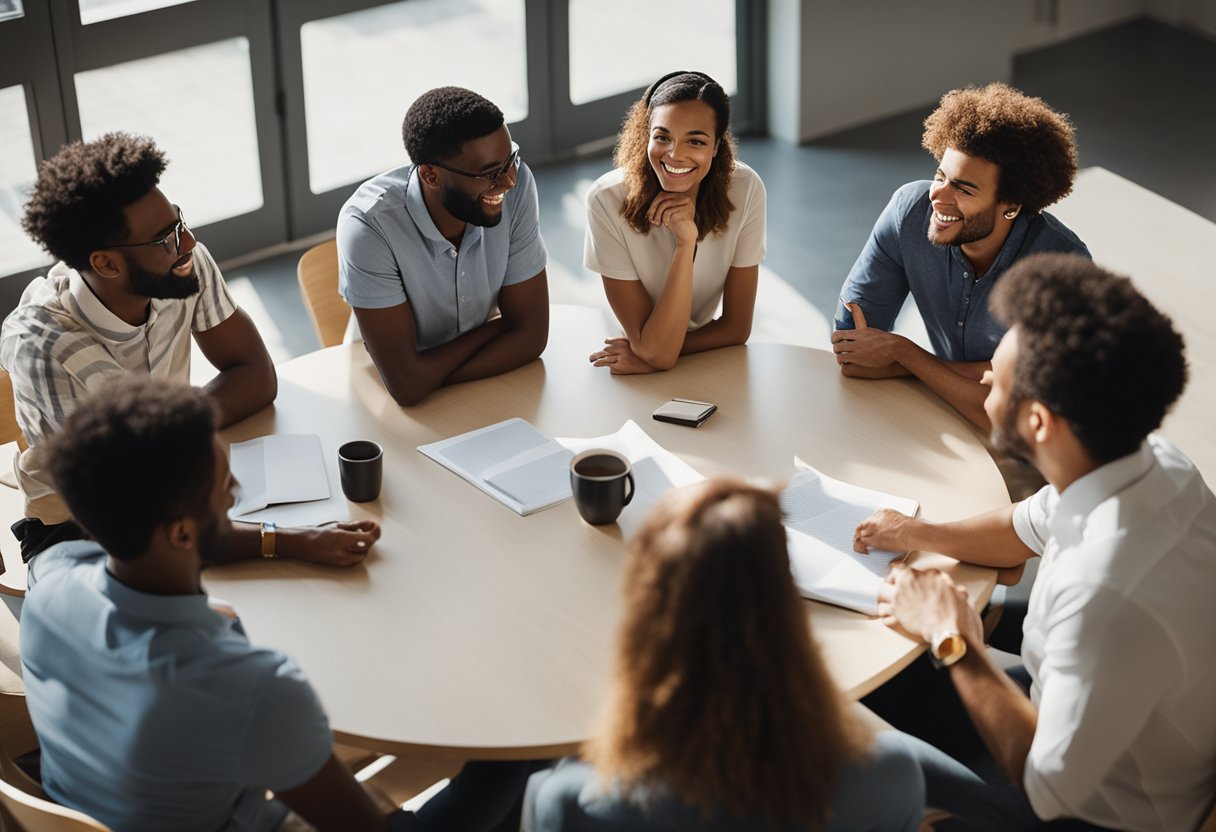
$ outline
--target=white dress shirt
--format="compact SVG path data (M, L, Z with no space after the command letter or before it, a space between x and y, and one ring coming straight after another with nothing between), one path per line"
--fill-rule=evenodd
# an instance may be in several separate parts
M1040 818L1074 817L1106 827L1130 830L1187 830L1195 828L1212 801L1216 784L1216 500L1191 462L1178 449L1160 437L1152 436L1134 453L1098 468L1059 493L1050 485L1016 507L1013 524L1021 540L1043 557L1025 621L1022 655L1033 682L1030 696L1038 709L1037 727L1024 772L1024 785L1032 807Z

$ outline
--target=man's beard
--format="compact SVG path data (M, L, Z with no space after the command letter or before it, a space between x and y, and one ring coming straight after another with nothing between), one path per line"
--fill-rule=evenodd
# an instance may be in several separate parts
M1006 408L999 425L994 422L991 430L990 441L994 448L1003 454L1028 465L1033 465L1029 458L1032 452L1031 446L1020 435L1017 430L1017 421L1022 399L1010 403Z
M205 564L222 563L231 559L231 546L232 528L231 523L226 517L214 518L199 529L199 554L201 563Z
M931 243L938 246L959 246L975 242L989 236L994 230L997 209L995 203L988 212L967 217L962 221L962 226L953 239L948 242L940 242L930 234L929 239ZM932 218L929 225L932 230Z
M457 189L445 187L440 192L441 204L453 217L461 221L475 226L486 227L493 227L499 224L502 218L501 208L497 213L492 215L487 213L481 203L479 197L471 197L466 193Z
M131 291L136 295L153 299L175 299L186 298L198 293L200 286L196 271L192 269L190 275L182 276L174 274L170 271L162 275L158 275L147 270L128 260L128 265Z

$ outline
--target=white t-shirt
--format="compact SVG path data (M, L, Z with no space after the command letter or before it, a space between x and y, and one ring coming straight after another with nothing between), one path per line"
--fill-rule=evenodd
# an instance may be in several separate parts
M676 247L675 236L667 228L655 228L645 235L634 230L620 212L626 193L623 170L617 169L600 176L587 194L587 231L585 239L585 267L611 279L641 281L653 303L660 297ZM693 268L691 317L689 329L696 329L713 320L721 302L728 269L758 265L765 257L766 193L760 177L748 166L737 162L727 190L733 207L727 227L708 235L699 242Z
M1137 452L1099 468L1067 487L1062 495L1049 485L1016 507L1013 526L1024 543L1043 556L1025 620L1022 655L1033 682L1030 695L1038 709L1037 727L1024 771L1024 784L1031 806L1040 818L1075 817L1101 826L1140 831L1195 829L1211 801L1216 774L1216 500L1191 462L1165 439L1151 435Z

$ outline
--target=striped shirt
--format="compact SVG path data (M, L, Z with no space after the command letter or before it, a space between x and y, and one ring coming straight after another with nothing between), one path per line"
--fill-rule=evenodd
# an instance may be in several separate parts
M0 363L12 376L17 420L29 447L16 458L15 472L26 501L26 515L51 525L69 520L70 514L52 485L38 446L57 431L82 397L100 389L109 380L125 373L143 373L162 380L189 381L191 333L211 329L231 316L237 308L214 261L201 243L194 248L195 271L199 279L200 292L186 299L152 299L147 322L135 327L123 321L103 305L79 273L60 261L44 278L35 278L24 291L19 306L6 318L0 331Z

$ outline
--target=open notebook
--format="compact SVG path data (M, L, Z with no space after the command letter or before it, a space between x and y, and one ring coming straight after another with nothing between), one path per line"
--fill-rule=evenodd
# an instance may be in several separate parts
M916 501L860 487L831 478L797 460L799 467L781 494L781 505L785 515L792 571L797 585L804 596L850 608L871 615L877 615L877 596L892 560L902 557L908 553L871 550L868 555L852 551L853 534L858 524L878 508L889 508L914 516L919 508Z

